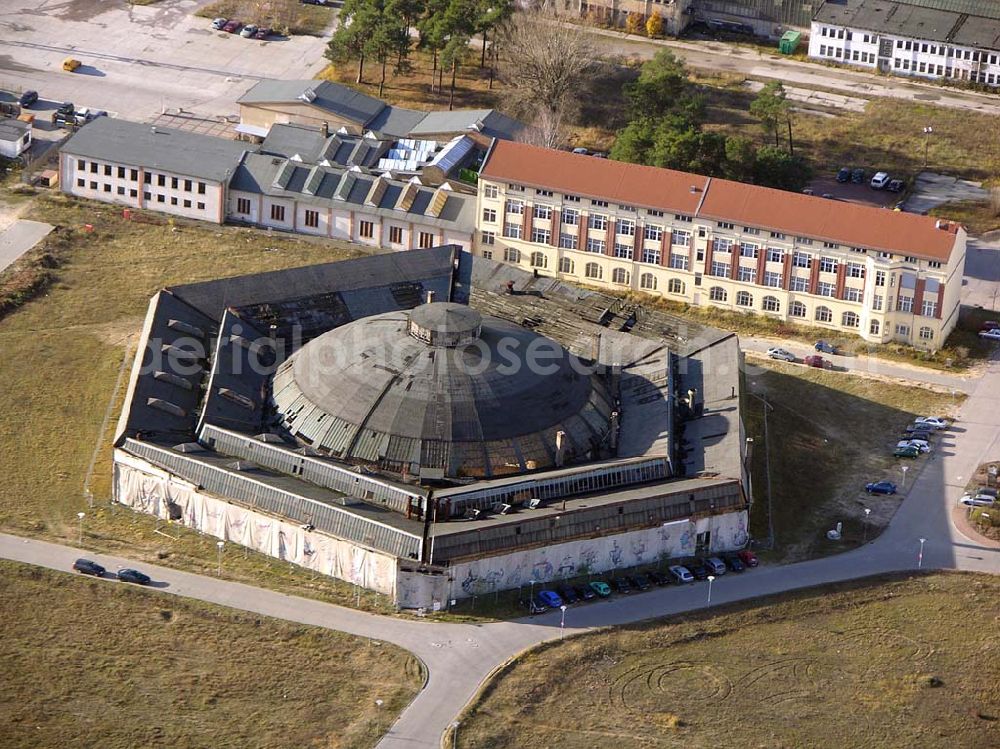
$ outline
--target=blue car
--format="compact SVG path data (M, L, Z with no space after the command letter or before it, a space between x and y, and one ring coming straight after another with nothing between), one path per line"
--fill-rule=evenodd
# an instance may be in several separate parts
M547 590L543 590L538 593L538 597L543 604L550 608L557 608L563 605L563 601L559 595L553 591Z
M118 571L117 577L119 581L141 585L145 585L151 583L151 578L147 575L137 570L130 568L125 568Z
M825 341L821 340L815 343L814 348L817 352L832 354L837 354L837 349L835 345Z
M882 482L867 483L865 489L868 494L875 494L894 495L898 489L894 483L887 481L880 481Z

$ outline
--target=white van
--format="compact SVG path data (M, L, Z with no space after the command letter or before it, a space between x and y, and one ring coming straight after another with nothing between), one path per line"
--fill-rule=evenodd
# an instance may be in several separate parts
M890 180L890 175L886 172L880 171L873 176L870 184L872 189L881 190L885 188Z

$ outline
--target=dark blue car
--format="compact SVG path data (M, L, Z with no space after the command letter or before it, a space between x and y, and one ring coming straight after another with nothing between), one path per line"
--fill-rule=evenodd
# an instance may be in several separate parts
M547 590L543 590L538 593L538 597L543 604L550 608L557 608L563 605L563 601L559 595L553 591Z
M814 349L818 352L833 354L837 354L837 349L835 345L822 340L815 342Z
M89 574L98 577L102 577L105 572L105 568L89 559L81 558L75 561L73 565L73 569L83 574Z
M119 570L117 576L119 581L143 585L150 583L151 579L149 576L134 569L128 568Z
M880 481L882 482L867 483L865 489L868 494L877 494L892 495L896 493L897 489L896 485L894 483L887 481Z

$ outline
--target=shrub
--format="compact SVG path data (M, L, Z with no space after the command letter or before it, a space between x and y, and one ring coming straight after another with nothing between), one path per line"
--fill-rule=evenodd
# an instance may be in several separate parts
M664 26L662 17L659 12L654 12L646 22L645 26L647 36L650 38L656 38L662 36Z
M636 12L632 12L627 15L625 26L627 33L632 34L641 34L646 22L646 18L642 13Z

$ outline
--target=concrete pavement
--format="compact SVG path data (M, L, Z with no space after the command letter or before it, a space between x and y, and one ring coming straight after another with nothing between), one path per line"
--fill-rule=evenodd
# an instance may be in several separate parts
M53 226L48 223L19 219L4 229L0 230L0 272L12 264L22 255L33 247L53 230Z

